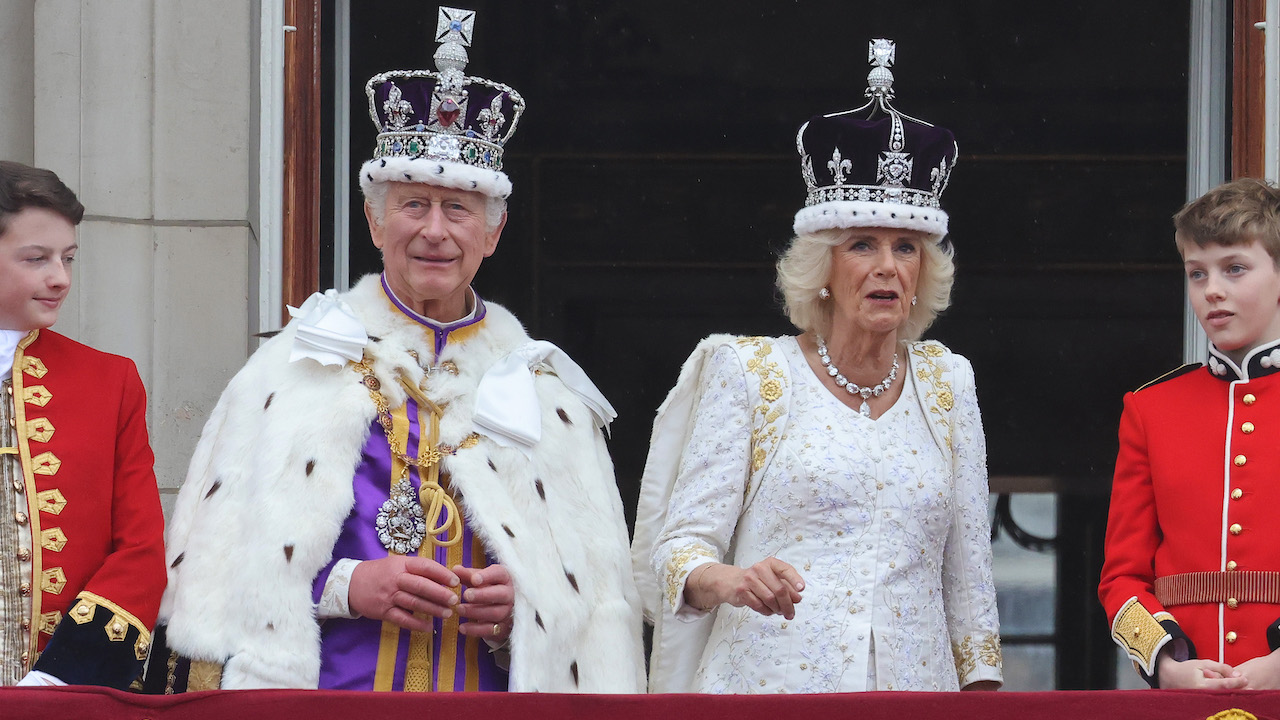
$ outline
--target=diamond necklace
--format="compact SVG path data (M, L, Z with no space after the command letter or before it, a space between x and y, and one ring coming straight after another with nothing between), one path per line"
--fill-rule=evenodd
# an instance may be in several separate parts
M887 391L896 378L899 367L898 355L895 351L891 368L886 378L875 386L862 387L848 380L831 361L825 342L821 335L816 335L819 358L829 376L833 377L837 385L844 388L851 395L858 395L863 399L858 411L865 417L870 417L870 409L866 399L874 395L878 397Z

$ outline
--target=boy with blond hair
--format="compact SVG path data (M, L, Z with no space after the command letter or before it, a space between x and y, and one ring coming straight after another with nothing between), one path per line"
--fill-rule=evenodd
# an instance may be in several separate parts
M1210 342L1208 365L1186 365L1125 396L1099 596L1112 622L1112 635L1152 687L1174 687L1275 689L1280 686L1280 535L1270 529L1276 507L1280 507L1280 289L1280 190L1262 180L1244 179L1222 185L1191 202L1175 215L1175 240L1183 260L1191 305Z

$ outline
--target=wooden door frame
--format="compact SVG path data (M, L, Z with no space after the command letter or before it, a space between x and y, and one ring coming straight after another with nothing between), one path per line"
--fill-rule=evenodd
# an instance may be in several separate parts
M321 0L284 0L285 23L295 29L286 34L284 57L282 252L282 303L296 307L320 288L321 103L321 61L322 55Z
M1233 0L1233 20L1231 158L1230 175L1232 179L1244 177L1265 177L1265 109L1266 99L1265 76L1265 33L1254 25L1265 20L1265 0Z

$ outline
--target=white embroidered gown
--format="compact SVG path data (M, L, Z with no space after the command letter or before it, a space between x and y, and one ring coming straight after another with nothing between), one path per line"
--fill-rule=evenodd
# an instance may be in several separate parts
M998 628L989 539L985 445L970 365L953 354L958 377L954 413L955 479L948 470L950 462L930 433L910 371L900 399L875 421L840 403L811 371L794 336L775 339L787 359L792 387L790 418L773 461L744 512L744 492L750 468L751 398L748 376L733 348L719 347L704 372L704 390L653 558L653 568L666 587L667 615L675 623L703 615L683 602L683 582L693 568L708 561L730 561L743 568L772 555L794 566L806 581L794 621L722 604L694 680L694 691L711 693L836 692L871 690L954 690L973 681L1001 679Z

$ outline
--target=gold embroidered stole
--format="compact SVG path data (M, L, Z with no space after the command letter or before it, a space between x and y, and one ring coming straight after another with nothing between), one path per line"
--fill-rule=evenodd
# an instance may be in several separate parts
M401 383L417 403L419 437L416 467L412 468L419 480L419 501L423 507L428 533L417 551L420 557L434 558L435 547L447 547L446 568L463 564L462 523L460 511L452 500L447 477L440 474L441 459L439 429L441 409L408 382ZM453 691L457 672L456 661L459 641L465 642L465 691L478 691L478 638L461 636L459 632L460 617L456 609L442 624L440 635L440 665L437 669L439 676L436 689L432 687L434 633L411 631L403 687L405 692ZM373 689L377 691L392 691L402 628L390 622L383 621ZM407 402L391 412L393 439L400 448L408 447L410 425ZM406 463L393 452L390 482L391 487L410 470ZM472 566L486 567L486 553L479 538L472 538ZM426 613L415 613L415 617L431 623L434 619Z

